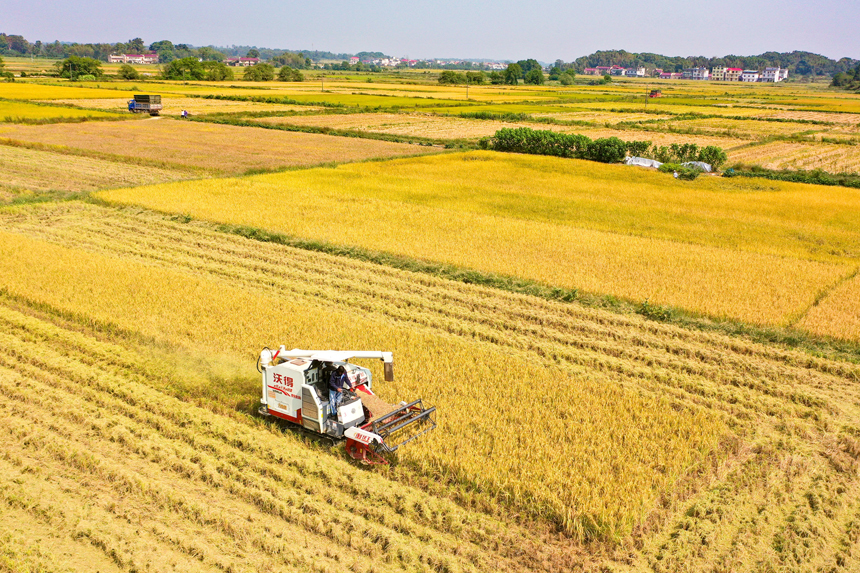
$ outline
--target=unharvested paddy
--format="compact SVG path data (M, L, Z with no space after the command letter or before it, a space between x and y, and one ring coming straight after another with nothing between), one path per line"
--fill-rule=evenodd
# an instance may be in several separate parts
M100 111L91 111L53 105L41 105L16 101L0 100L0 123L14 123L31 121L52 120L71 118L75 119L90 118L118 118L117 114Z
M274 169L293 166L420 154L428 152L428 148L414 145L311 134L191 122L163 118L138 121L106 122L91 122L83 124L60 124L36 126L16 126L0 127L0 137L20 141L62 146L134 159L139 157L163 162L167 165L204 169L212 173L232 174L245 172L250 169Z
M136 204L161 211L183 213L213 221L259 227L286 234L393 253L539 281L547 284L675 306L719 317L731 317L761 324L784 324L803 313L824 289L831 287L853 271L856 255L833 254L820 248L816 234L841 242L851 252L857 252L857 190L836 189L828 203L841 209L838 218L818 202L819 187L704 178L691 185L664 175L626 167L552 158L473 152L386 163L370 163L257 177L111 191L100 195L111 202ZM274 199L306 206L309 214L302 218L265 214L260 210ZM617 234L619 227L641 236ZM795 205L786 204L787 196L794 196Z

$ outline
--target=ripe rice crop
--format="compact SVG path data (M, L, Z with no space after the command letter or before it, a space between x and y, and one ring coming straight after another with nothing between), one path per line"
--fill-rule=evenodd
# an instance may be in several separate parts
M0 137L21 141L63 146L124 157L157 159L173 166L202 168L210 172L225 174L241 173L250 169L271 169L299 165L310 165L334 161L351 161L372 158L427 153L429 148L405 144L328 136L317 134L295 133L253 128L159 119L154 120L25 126L0 127Z
M84 110L72 108L65 108L57 106L39 105L7 100L0 100L0 123L15 123L30 120L48 120L66 118L94 118L117 117L115 114L98 111Z
M249 178L175 184L104 192L98 195L108 201L192 216L218 222L250 226L295 236L392 253L533 280L551 285L680 307L709 315L734 318L761 324L783 324L812 304L817 293L846 276L851 268L841 258L815 252L819 247L799 242L794 234L796 227L833 237L847 245L857 245L857 232L828 224L831 215L809 204L807 191L820 188L733 180L703 180L690 185L662 174L564 159L483 152L471 153L301 171ZM735 191L794 189L801 210L822 223L795 221L779 194L763 194L758 202ZM855 190L835 192L832 203L843 207L847 223L857 218ZM303 205L307 212L302 218L265 208L275 198L286 203ZM729 208L714 208L715 197L761 218L761 226L749 225ZM666 204L653 204L650 193L663 194ZM782 256L788 253L805 258L819 257L827 263ZM688 201L683 198L696 188L703 191ZM632 174L642 177L642 184L630 184ZM754 209L765 208L770 218Z
M362 568L371 559L376 570L643 569L693 572L724 562L733 570L788 567L801 555L811 570L839 560L848 571L858 568L857 539L842 544L860 507L860 483L855 470L860 397L858 365L567 303L552 302L328 255L248 240L152 213L68 203L8 209L1 217L0 283L12 288L0 299L0 430L10 436L0 465L12 479L0 493L7 506L0 520L26 532L6 541L6 550L36 560L26 543L43 536L77 554L96 551L142 570L148 558L181 569L194 557L194 570L227 569L236 562L251 570L271 570L283 562L301 570L312 559L320 571ZM388 472L360 470L339 461L337 452L309 448L289 433L269 432L234 412L233 405L257 401L258 384L251 363L262 340L302 345L315 330L333 344L380 345L395 350L397 383L374 385L389 400L421 395L439 407L440 428L402 450L401 465ZM732 434L714 465L695 466L646 507L647 517L616 553L554 541L528 513L521 513L522 499L532 509L545 479L564 481L550 496L568 496L589 479L602 486L578 510L601 507L600 516L645 491L651 468L668 460L667 473L679 464L669 453L682 444L645 431L648 457L632 461L641 444L626 424L646 427L695 412L702 433L728 425ZM507 485L520 490L485 506L491 472L524 467ZM631 410L601 397L620 386L647 405L652 399L666 405L661 411ZM605 473L566 471L603 455L617 443L624 444ZM485 478L479 484L437 469L439 461ZM146 333L183 351L148 350ZM588 451L569 458L557 451L590 440ZM574 384L542 381L560 367ZM321 320L304 329L316 318L348 317L349 327ZM560 440L551 421L557 414L567 432ZM474 363L491 371L473 377ZM603 416L618 409L617 419L602 421ZM149 489L128 484L133 475ZM490 441L495 447L476 464ZM411 464L426 455L430 465ZM619 476L632 486L620 490ZM296 534L309 543L293 544Z
M161 115L179 115L183 109L194 115L222 113L267 112L316 111L322 109L309 106L286 105L198 98L180 97L167 97L162 99L164 108ZM89 108L118 111L128 113L128 99L120 98L112 98L110 99L77 99L53 100L53 103Z
M252 374L254 356L264 344L298 344L318 348L384 348L401 357L398 385L376 385L384 399L395 401L419 396L440 407L437 420L446 431L430 433L420 447L404 451L404 461L421 473L452 484L463 484L484 504L504 503L535 518L548 520L577 537L615 539L627 535L647 516L659 496L715 449L725 427L720 420L696 409L673 410L668 402L656 396L644 396L609 381L599 381L529 361L488 344L452 336L416 326L406 329L361 310L314 303L314 298L286 298L263 281L245 289L229 280L141 263L126 255L120 258L55 245L0 230L0 281L10 294L156 341L189 355L231 356L234 363L245 363L248 374L239 385L248 400L257 401L258 381ZM279 258L272 261L282 277L292 274ZM538 434L529 420L534 418L538 407L543 428ZM319 298L338 296L323 289ZM503 419L505 440L497 434Z
M123 92L112 89L101 88L93 86L89 88L89 84L72 84L60 86L19 82L17 81L13 83L7 82L0 83L0 98L22 100L76 99L89 98L111 98L122 97L127 100L134 96L132 92Z
M120 163L93 158L73 156L53 152L0 145L0 178L7 185L31 191L89 191L114 187L152 184L188 178L188 174L184 172Z
M852 340L860 342L860 273L832 290L819 303L812 307L798 324L799 327L816 334Z
M0 563L11 571L255 571L302 570L330 573L345 571L516 571L540 569L540 562L560 562L558 544L547 543L535 532L462 507L446 499L385 478L384 472L369 472L276 428L242 419L210 400L203 408L173 397L164 377L180 378L204 386L214 383L198 368L177 368L141 352L53 323L29 308L16 310L0 304L0 434L3 438L0 538Z
M572 127L570 132L585 135L592 139L614 137L624 140L635 141L650 141L654 144L660 146L674 144L693 143L702 147L712 145L728 150L748 143L748 140L732 137L703 135L680 133L665 133L658 131L649 131L633 129L619 129L596 127Z
M728 156L730 162L739 162L758 165L770 169L801 169L805 170L820 169L833 173L860 173L860 150L857 146L851 145L820 143L801 143L776 141L769 143L747 147L733 151L729 150Z

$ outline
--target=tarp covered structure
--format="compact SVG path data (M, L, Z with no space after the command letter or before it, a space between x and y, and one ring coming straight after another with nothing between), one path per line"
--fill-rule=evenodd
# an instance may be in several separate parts
M624 165L631 165L647 167L658 168L663 164L655 160L639 157L627 157L624 161Z

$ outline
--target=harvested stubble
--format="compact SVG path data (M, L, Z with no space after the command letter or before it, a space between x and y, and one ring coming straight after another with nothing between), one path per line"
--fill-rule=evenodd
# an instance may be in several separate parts
M706 132L720 133L731 132L735 135L752 139L760 139L774 135L789 135L808 131L825 129L825 126L800 123L780 122L756 121L752 119L748 120L740 120L721 118L708 118L692 120L670 121L664 125L672 129L691 129Z
M0 145L0 178L5 184L32 191L89 191L115 187L151 184L189 178L187 173L152 167L146 167L91 158L4 145Z
M259 118L253 121L266 124L283 124L357 130L370 132L444 139L478 138L493 135L501 128L534 127L533 123L523 123L492 121L424 114L365 113L363 114L292 116ZM570 127L548 125L543 127L556 131L571 131Z
M29 429L53 444L59 427L70 426L74 439L82 439L72 405L83 394L89 425L87 448L98 458L151 461L144 474L167 489L178 510L170 512L129 488L94 500L77 485L60 493L64 536L78 515L100 524L96 539L124 539L133 532L123 518L144 519L144 531L188 530L191 512L178 501L198 498L187 492L189 475L205 498L214 500L237 529L225 529L216 542L206 503L194 515L204 566L220 555L219 565L234 563L237 539L250 540L243 556L251 568L275 558L271 545L255 543L263 522L280 531L285 514L261 516L246 492L262 488L265 500L286 498L294 508L314 505L321 494L334 500L320 515L337 510L337 524L357 508L375 507L361 527L385 526L421 540L414 555L430 543L444 553L446 541L437 541L436 528L461 536L467 552L454 559L453 568L506 567L515 556L541 551L529 564L550 569L583 567L659 571L699 571L720 563L729 570L764 568L812 572L838 561L849 571L860 567L854 523L860 508L858 366L715 334L699 332L572 304L557 303L217 233L200 224L182 224L152 213L67 203L11 211L0 227L70 248L76 260L105 262L104 275L117 263L137 274L141 264L237 288L251 296L293 301L316 314L324 310L351 311L398 331L389 343L418 330L469 343L469 360L484 360L491 349L533 365L514 374L507 360L498 364L504 374L440 392L438 371L428 378L421 347L400 350L397 391L378 383L377 389L398 396L431 392L445 417L434 439L456 441L459 431L469 434L453 460L504 431L509 438L495 441L496 448L515 447L517 457L528 452L519 433L533 427L533 406L518 394L511 403L524 413L524 424L499 423L485 414L476 425L459 418L458 393L477 392L472 402L483 400L484 387L504 389L526 380L534 368L562 368L605 387L617 384L671 405L659 416L702 409L725 420L742 440L727 461L699 480L676 482L618 558L595 556L593 547L551 562L553 547L531 545L532 537L511 524L503 533L496 522L426 496L408 488L389 486L315 452L309 455L287 436L261 437L259 432L159 395L150 388L180 393L203 404L239 398L244 390L256 401L257 384L208 380L204 374L213 358L204 344L194 355L207 357L173 376L163 362L153 365L136 353L4 311L0 315L9 334L0 345L0 356L13 355L26 376L50 362L52 380L65 362L40 358L46 345L91 366L71 383L60 377L61 401L53 400L44 408L56 425L31 424L32 407L19 407L4 424L22 415ZM622 432L596 435L578 419L584 405L557 383L543 389L538 405L564 402L569 433L584 433L593 438L591 456L616 439L637 448L637 442ZM216 345L247 335L241 323L209 330L214 313L204 304L194 323L167 328L171 338L204 339ZM112 312L111 304L73 295L68 287L53 295L36 283L28 292L39 290L90 325ZM394 548L369 548L380 569L417 568L394 558L408 540L382 535ZM68 475L52 449L39 450L10 441L13 456L23 448L53 475ZM40 485L47 473L7 472L20 477L6 497ZM432 362L441 364L446 380L464 366L455 355L442 356L438 347ZM154 550L181 560L187 546L169 545L170 536L153 539ZM20 385L4 384L4 404L36 392L26 380ZM139 292L155 314L140 324L145 332L158 331L165 311ZM50 514L31 494L23 504L39 524ZM135 560L146 544L120 542L119 556ZM524 496L545 479L535 459ZM613 470L627 475L637 470L622 453ZM245 501L254 520L236 522L236 504ZM416 456L433 450L423 440L403 453ZM323 483L350 483L348 496L326 488ZM424 488L437 493L443 477L434 472ZM291 511L297 527L309 527L303 512ZM358 557L333 538L348 564ZM600 494L612 499L632 492L607 489ZM513 497L498 508L510 519ZM472 543L484 547L485 557L472 556ZM41 259L56 267L59 251ZM112 388L115 376L135 383ZM354 342L344 330L330 339ZM92 285L92 295L113 278L107 278ZM293 558L303 558L314 546L313 542ZM483 402L496 409L498 395ZM141 514L129 515L140 499ZM192 299L177 304L181 314ZM296 316L276 310L276 318ZM145 418L134 408L145 404ZM104 486L90 474L94 488ZM545 423L537 432L553 432ZM288 487L299 478L297 491Z
M84 110L73 108L66 108L50 105L39 105L14 101L0 100L0 123L13 123L37 120L52 120L70 118L94 118L117 117L117 114L99 111Z
M860 146L843 144L817 143L800 143L782 141L778 141L760 145L756 145L728 151L729 162L738 162L757 165L770 169L782 170L786 169L795 170L800 169L804 170L821 169L833 173L860 173Z
M318 111L322 108L310 106L305 106L236 101L172 96L163 98L162 102L164 107L161 115L179 115L183 109L194 115L200 115L220 113L267 112ZM51 103L106 110L123 111L127 112L128 106L126 98L113 99L76 99L54 100Z
M314 287L318 294L284 297L283 283L290 284L294 268L281 255L271 260L270 280L239 263L230 277L142 263L135 260L152 248L138 243L132 256L107 256L0 231L0 281L10 294L137 335L135 339L153 340L190 355L226 355L250 370L260 346L279 342L321 348L386 348L401 357L398 385L376 385L381 397L396 404L400 399L420 396L439 407L437 422L446 429L429 434L419 447L405 450L402 458L421 475L464 489L487 509L498 503L534 518L552 522L561 529L580 538L621 539L643 521L674 482L699 466L725 430L722 421L695 408L675 409L659 396L642 396L615 383L565 373L555 367L535 364L490 342L477 341L416 325L406 330L371 308L315 302L339 297L337 285ZM250 371L217 399L223 403L256 401L260 383ZM215 395L214 388L195 390L205 396ZM364 282L366 271L355 275L356 282ZM207 249L207 256L223 257Z
M781 111L774 114L770 114L769 117L794 120L798 119L803 120L823 121L840 124L856 125L860 125L860 114L831 113L812 111Z
M778 110L766 110L759 108L755 108L709 105L682 105L667 103L663 101L653 100L648 103L648 111L658 111L670 114L685 114L690 113L711 114L731 116L755 116L759 117L770 116ZM641 111L645 108L644 101L638 102L606 102L562 104L569 108L579 108L585 110L607 110L614 109L634 111ZM703 104L707 101L703 100Z
M0 129L0 136L19 141L58 145L133 158L142 157L160 160L170 165L203 168L211 172L225 174L241 173L251 169L273 169L291 166L347 161L428 153L428 148L414 145L312 134L286 132L255 128L160 119L156 120L109 122L91 122L80 124L61 124L38 126L11 126Z
M816 253L817 243L797 240L797 230L831 238L856 247L858 235L812 203L806 191L820 188L769 182L703 179L690 185L662 174L575 160L485 152L474 152L416 159L318 169L272 175L110 191L99 195L110 202L139 205L165 212L182 213L217 222L249 226L300 237L380 251L538 281L546 284L684 308L713 316L735 318L759 324L784 324L813 304L817 294L851 272L854 266L828 253ZM831 192L830 204L843 210L847 226L856 219L856 191ZM788 212L778 192L750 197L748 191L775 191L795 189L796 213ZM302 218L265 208L274 200L306 207ZM750 214L758 221L754 225L745 219ZM713 201L728 201L728 208ZM803 211L812 221L799 218Z

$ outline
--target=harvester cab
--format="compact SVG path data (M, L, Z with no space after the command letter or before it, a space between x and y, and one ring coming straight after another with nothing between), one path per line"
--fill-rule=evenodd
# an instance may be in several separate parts
M393 381L393 357L391 352L365 351L350 351L288 350L282 345L276 352L266 348L261 352L258 368L262 375L262 396L259 411L261 415L282 419L311 433L328 437L335 441L346 440L346 450L350 456L365 463L388 463L384 456L436 427L435 418L435 407L424 407L422 400L391 405L377 397L372 390L372 372L367 368L354 364L349 360L366 358L383 360L385 381ZM340 403L333 407L329 389L330 381L341 367L345 373L354 391L344 389Z

